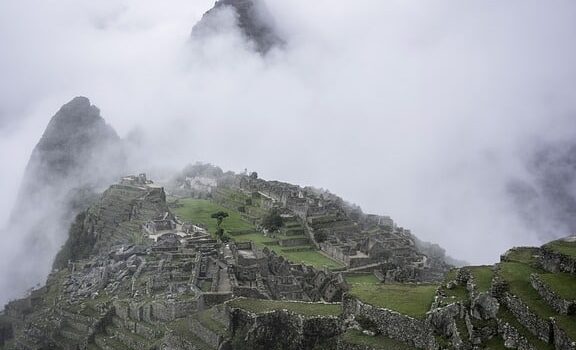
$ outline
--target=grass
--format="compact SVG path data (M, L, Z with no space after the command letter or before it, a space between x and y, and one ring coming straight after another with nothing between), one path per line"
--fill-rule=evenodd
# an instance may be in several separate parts
M285 309L287 310L303 316L339 316L342 312L342 308L340 304L308 303L283 301L265 300L255 299L239 298L228 302L227 304L231 307L243 309L255 313L262 313Z
M504 342L503 340L499 335L488 340L485 345L485 349L496 350L504 350L508 349L504 346Z
M368 274L357 274L349 275L345 277L347 283L350 284L380 284L380 279L379 281L374 274L370 273Z
M351 294L362 301L375 306L390 309L409 316L420 319L424 318L430 307L434 299L438 285L432 284L351 284Z
M174 209L174 212L183 220L202 225L212 234L214 234L217 228L216 219L211 218L211 215L219 211L223 211L228 213L229 217L225 218L222 224L222 228L227 232L242 230L252 230L256 231L256 228L250 223L242 218L239 212L221 206L211 201L198 199L187 198L180 200L181 207Z
M501 305L499 309L497 317L513 326L517 331L527 339L529 343L533 345L539 350L551 350L555 347L542 341L535 336L527 329L521 324L517 320L515 317L505 306Z
M490 290L492 279L494 274L492 266L475 266L471 267L468 267L474 277L475 281L477 285L478 292L486 292Z
M555 316L555 312L543 301L537 291L532 288L529 277L533 273L537 273L540 271L526 264L515 262L507 262L501 264L501 268L500 273L503 279L508 282L512 293L520 298L523 302L529 306L532 311L538 314L541 318L546 319L549 317Z
M514 262L507 262L501 264L501 276L509 283L510 291L521 299L535 313L542 319L547 319L550 317L555 317L559 326L567 333L570 338L576 339L576 317L559 315L547 304L541 298L537 291L532 288L529 278L532 273L540 273L541 271L525 264Z
M349 330L342 335L342 340L349 344L365 346L376 349L391 350L407 350L416 349L416 348L402 342L381 336L372 336L366 335L361 332L357 330Z
M187 198L179 200L182 206L174 209L175 213L183 220L202 225L213 235L217 228L216 219L210 218L212 214L219 211L224 211L228 213L230 217L225 218L222 224L222 228L231 235L232 239L238 242L253 241L259 248L263 248L267 246L278 254L295 263L300 263L312 266L316 268L321 268L326 267L330 269L338 269L343 267L344 265L337 261L332 259L313 249L306 251L291 251L274 245L277 240L263 235L262 233L257 232L255 226L243 219L239 212L226 208L208 200ZM234 234L235 231L248 231L251 233L239 234ZM310 244L309 248L314 248Z
M572 257L576 257L576 242L570 242L561 240L557 240L549 243L544 246L545 247L562 254Z
M527 247L521 247L517 248L512 248L507 254L507 258L509 261L522 263L527 264L532 264L536 262L535 254L536 255L538 254L539 248Z
M561 298L569 300L576 300L576 276L565 273L557 273L551 274L545 273L547 274L540 274L539 277L554 291L558 294Z
M200 312L194 316L202 325L214 332L220 335L227 335L227 330L225 326L213 318L214 313L214 309L207 309L207 310Z

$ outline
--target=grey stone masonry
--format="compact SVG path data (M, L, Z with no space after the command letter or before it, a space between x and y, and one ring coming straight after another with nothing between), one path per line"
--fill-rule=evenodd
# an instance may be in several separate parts
M507 292L503 299L503 302L519 322L540 339L545 342L550 342L551 330L551 325L549 320L542 319L531 310L521 299Z
M556 311L561 314L565 315L572 314L576 313L576 300L567 300L562 298L555 292L536 274L532 274L530 277L530 281L532 286L545 301Z

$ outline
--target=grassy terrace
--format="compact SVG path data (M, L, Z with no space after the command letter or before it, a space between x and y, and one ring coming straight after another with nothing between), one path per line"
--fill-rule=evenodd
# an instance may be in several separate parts
M538 276L553 290L561 297L568 300L576 300L576 277L572 275L565 273L557 273L553 274L549 273L545 273Z
M517 329L519 333L527 339L529 343L533 345L539 350L551 350L555 347L542 341L535 336L527 329L521 324L517 320L512 313L503 306L502 305L499 309L497 317L502 320L507 322Z
M523 263L528 264L532 264L536 262L535 255L539 254L539 248L525 247L515 248L510 251L507 256L508 260L511 261Z
M342 308L340 304L309 303L299 302L280 301L240 298L228 302L227 304L232 307L246 310L255 313L263 313L272 311L285 309L292 312L305 316L339 316L342 312Z
M429 310L435 296L436 290L438 286L434 284L381 284L358 283L350 285L351 289L351 294L362 301L375 306L389 309L416 318L422 319Z
M345 277L347 283L350 284L378 284L381 282L371 273L363 273L361 274L353 274L346 276Z
M550 317L555 317L559 325L572 339L576 339L576 317L559 315L542 299L536 290L532 288L529 277L533 273L540 273L543 272L531 266L517 262L507 262L501 264L500 276L509 283L510 291L521 299L535 313L542 319L546 319Z
M187 198L178 202L184 206L174 209L174 211L181 219L205 226L210 233L214 234L217 228L216 219L211 218L211 215L219 211L224 211L228 213L229 217L225 218L222 224L222 228L227 232L246 230L256 230L256 228L251 224L243 219L240 214L236 211L228 209L208 200L203 200Z
M378 349L389 350L387 349L396 350L410 350L415 348L401 342L388 338L381 336L368 336L357 330L348 330L342 337L343 341L349 344L367 346L373 348Z
M487 292L490 288L492 279L494 274L492 266L475 266L471 267L468 267L474 277L477 285L478 292Z
M549 243L545 245L545 247L562 254L572 257L576 257L576 241L568 241L558 240Z
M341 263L327 256L316 250L310 245L302 247L294 247L286 248L278 246L277 239L264 236L261 232L258 232L255 226L242 218L241 213L219 205L211 201L188 198L178 200L184 206L174 209L175 212L181 219L205 226L211 234L215 233L217 227L216 223L216 219L211 218L211 214L220 211L226 211L230 216L224 219L222 226L234 241L241 242L252 241L260 248L268 247L280 255L295 263L303 263L318 268L327 267L331 269L338 269L345 266Z

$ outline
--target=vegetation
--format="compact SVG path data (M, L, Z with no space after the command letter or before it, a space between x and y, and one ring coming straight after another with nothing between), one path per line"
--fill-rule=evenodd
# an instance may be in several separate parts
M283 220L278 210L279 209L273 208L263 217L262 222L262 227L269 231L270 232L274 232L279 230L283 225Z
M539 277L553 290L562 298L569 300L576 300L576 278L572 275L565 273L548 273L544 274L540 274Z
M350 344L359 345L365 346L377 349L389 349L406 350L417 349L409 345L389 338L381 336L370 336L363 333L357 330L348 330L342 337L343 341Z
M310 303L300 302L267 300L240 298L228 302L229 306L242 309L256 313L263 313L283 309L305 316L339 316L342 312L342 308L340 304Z
M429 310L435 296L438 286L434 284L364 284L358 283L356 284L351 284L351 294L360 300L377 307L387 308L412 317L422 319Z
M205 227L209 232L216 232L218 226L216 221L212 218L212 214L221 211L227 212L229 215L224 223L222 222L221 226L226 232L231 234L235 231L251 230L256 231L255 226L243 219L240 213L225 208L211 201L198 199L187 198L179 200L182 206L174 209L174 212L182 219Z
M510 261L522 263L527 264L534 264L536 261L535 255L539 254L539 248L529 247L521 247L517 248L514 248L507 252L507 260Z
M545 247L562 254L573 257L576 257L576 241L570 241L558 240L549 243L545 245Z
M368 274L357 274L349 275L345 277L347 283L350 284L377 284L381 283L375 275L371 273L366 273Z
M492 266L473 266L469 267L470 271L474 277L479 292L486 292L490 289L492 280L494 274Z

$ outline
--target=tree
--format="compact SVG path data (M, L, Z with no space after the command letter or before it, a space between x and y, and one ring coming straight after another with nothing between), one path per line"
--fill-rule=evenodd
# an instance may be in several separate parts
M221 241L225 241L226 235L225 237L224 229L221 228L221 225L224 219L230 215L226 212L222 211L218 211L218 212L211 214L211 218L213 218L217 220L217 226L216 235Z
M283 226L283 220L278 210L274 208L275 209L272 209L263 217L262 222L262 227L271 232L277 231L279 229Z
M258 179L258 174L257 172L253 172L250 174L250 178L253 179Z
M318 231L317 230L314 234L314 239L315 239L317 243L321 243L326 241L328 238L328 236L326 232L322 230Z
M218 211L218 212L212 214L211 217L217 220L217 225L219 229L224 219L230 215L226 212L222 211Z

